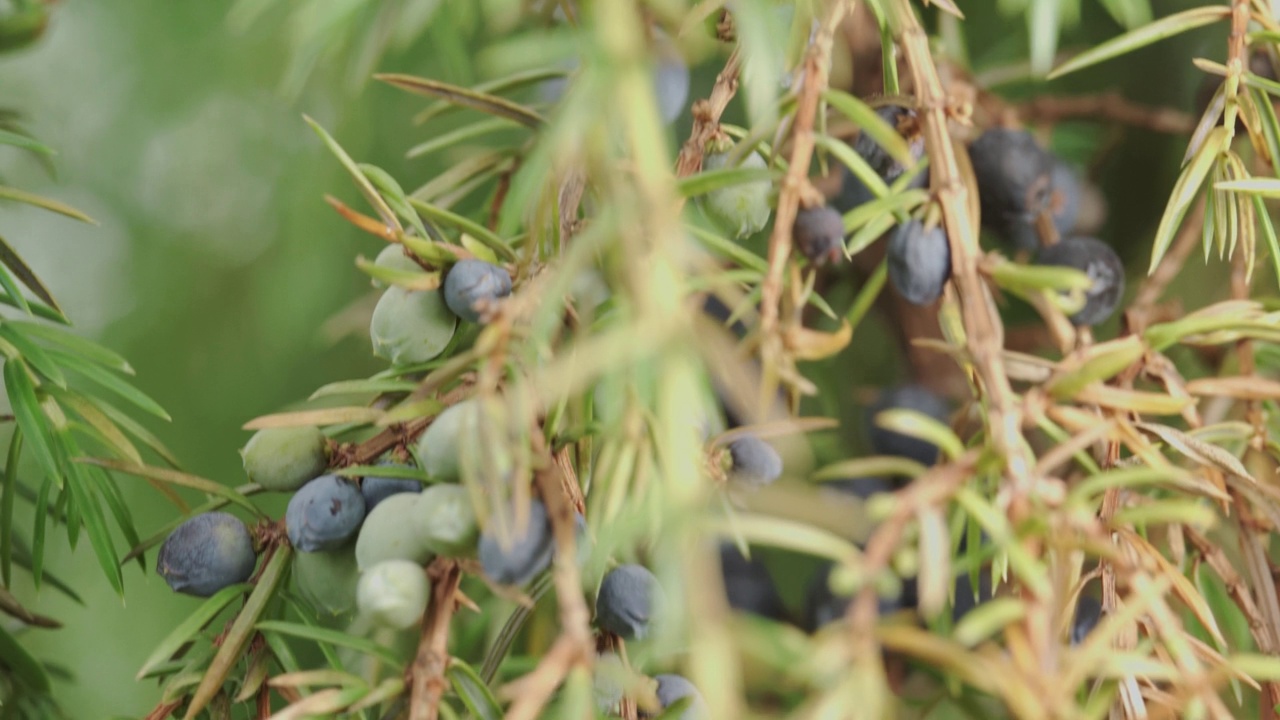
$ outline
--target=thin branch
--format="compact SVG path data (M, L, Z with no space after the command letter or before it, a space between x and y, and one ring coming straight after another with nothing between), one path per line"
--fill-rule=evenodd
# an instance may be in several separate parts
M422 433L434 419L434 418L417 419L403 424L390 427L371 438L355 446L348 446L345 450L346 458L339 457L336 466L348 464L363 465L375 461L387 451L400 444L409 442ZM471 392L471 382L465 377L462 386L454 389L440 398L441 403L446 406L456 403Z
M1268 633L1261 613L1248 586L1233 566L1232 561L1227 558L1223 550L1193 528L1184 526L1183 531L1184 535L1223 582L1225 589L1244 615L1252 633L1260 648L1265 650L1270 643Z
M817 29L804 58L799 97L793 125L791 153L788 170L782 181L768 249L768 270L762 285L760 337L764 375L759 402L761 408L767 408L774 397L779 367L783 361L784 343L778 327L784 268L791 254L793 225L801 203L809 188L808 177L814 149L814 128L822 92L827 88L834 33L849 6L848 2L836 0L829 3L829 11Z
M851 650L856 656L879 657L879 650L876 646L876 628L878 605L875 577L887 568L909 522L921 510L944 503L972 475L978 455L972 451L951 464L936 466L897 493L894 514L882 521L867 542L863 558L862 574L867 580L846 610L853 642Z
M695 102L692 109L694 122L689 139L682 146L677 159L675 174L678 178L688 177L700 171L706 145L712 138L719 127L720 120L729 102L735 95L739 85L740 59L739 51L735 48L726 62L725 66L718 75L710 96L706 99Z
M1034 472L1035 458L1021 436L1022 410L1005 371L1003 360L1003 326L991 292L977 271L981 255L977 234L977 218L970 216L970 189L965 185L947 124L948 99L943 89L929 47L928 40L908 0L894 0L886 6L890 26L912 76L930 164L931 184L939 205L950 245L952 266L952 287L959 302L968 351L985 401L985 430L995 451L1004 461L1004 476L1009 484L1006 510L1015 527L1035 513L1032 497L1037 490ZM1051 599L1027 595L1028 613L1024 622L1031 652L1045 668L1050 667L1057 643L1053 630ZM1035 555L1040 554L1034 546L1027 547Z
M573 477L568 445L552 456L548 451L540 428L532 434L533 451L544 458L545 466L536 473L536 478L551 521L556 543L553 574L560 610L561 633L554 646L533 671L504 689L504 695L515 698L506 720L532 720L537 717L552 694L574 666L591 664L595 646L589 626L590 616L583 597L577 565L575 509L581 499L569 487L577 488L577 479Z
M445 676L448 663L447 647L450 623L457 604L455 598L461 578L461 571L456 561L446 558L437 558L426 570L432 581L432 592L416 657L409 669L408 683L410 688L409 720L436 720L439 715L439 705L448 683Z
M577 660L580 651L569 637L562 634L532 672L503 688L501 697L515 699L506 715L506 720L535 720L556 689Z
M1176 278L1190 254L1199 245L1206 208L1205 196L1201 194L1185 218L1182 227L1169 250L1164 256L1154 272L1144 279L1125 315L1125 322L1129 333L1139 334L1146 329L1156 304L1171 282Z
M1060 121L1080 118L1105 121L1142 128L1156 132L1188 136L1195 128L1196 118L1187 113L1172 108L1147 106L1132 102L1117 91L1100 94L1081 96L1040 96L1017 106L1018 115L1029 122L1053 124Z
M13 617L30 626L51 629L61 628L62 624L57 620L31 611L21 605L17 599L7 589L0 587L0 611Z

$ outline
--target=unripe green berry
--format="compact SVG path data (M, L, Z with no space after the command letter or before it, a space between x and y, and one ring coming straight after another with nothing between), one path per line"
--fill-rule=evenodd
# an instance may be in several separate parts
M771 183L767 180L759 180L712 191L701 197L699 202L706 215L734 239L745 238L763 229L767 224L771 215L770 197ZM712 152L703 159L703 168L708 171L727 167L730 152ZM763 169L767 167L765 159L757 152L753 151L745 157L738 167L746 169Z
M299 593L319 612L336 616L352 611L356 602L356 588L359 577L359 571L353 548L349 546L337 550L325 552L300 552L295 555L293 574Z
M422 268L412 259L406 255L403 246L397 243L388 245L382 249L377 256L374 264L379 267L408 272L422 272ZM388 287L386 283L376 278L371 278L371 284L376 288L383 288Z
M361 577L357 589L357 600L360 611L371 618L377 624L395 629L407 629L420 620L426 608L429 597L430 588L424 569L416 563L403 560L387 560L366 571Z
M393 559L406 560L424 564L431 559L432 553L421 541L415 529L419 515L417 505L421 495L417 493L403 493L384 498L367 516L356 539L355 554L360 570L366 570L382 562Z
M427 488L417 497L415 528L419 542L432 553L450 557L469 555L474 553L479 535L479 528L471 500L465 487L449 484L438 484Z
M438 291L410 291L400 287L390 287L379 301L373 314L370 331L374 354L398 366L412 365L428 361L438 356L452 339L457 323L456 317L448 309Z
M484 444L484 438L492 436L500 440L502 430L481 404L475 400L466 400L447 408L437 416L418 439L416 450L424 471L434 480L454 480L462 477L463 467L475 472L485 471L501 477L509 474L514 465L510 447L499 442Z
M241 451L243 465L249 480L268 490L286 492L297 490L309 481L323 473L328 463L325 436L315 427L266 428L257 432Z

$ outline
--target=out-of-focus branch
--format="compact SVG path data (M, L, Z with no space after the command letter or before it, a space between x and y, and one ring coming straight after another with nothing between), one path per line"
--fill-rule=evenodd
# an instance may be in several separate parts
M739 50L735 49L726 62L725 66L719 74L709 97L695 102L692 109L694 124L689 138L682 147L678 156L675 172L677 177L687 177L699 171L707 142L711 140L719 126L720 119L730 101L735 95L739 84L740 62Z
M995 302L978 269L981 253L969 195L947 127L948 98L943 89L925 34L908 0L895 0L886 6L889 24L913 79L930 165L931 181L951 247L952 289L959 303L969 353L984 401L985 429L994 449L1003 460L1003 474L1008 484L1006 510L1014 526L1022 523L1034 510L1037 485L1034 473L1035 458L1022 438L1022 409L1006 375L1002 356L1004 332ZM1023 624L1032 654L1045 669L1052 666L1056 644L1050 599L1027 595L1028 611ZM1027 547L1034 554L1038 554L1036 547Z
M775 395L779 367L783 364L784 342L778 329L781 295L785 267L791 254L793 225L802 199L809 187L808 177L815 144L814 130L820 98L828 83L828 76L834 34L850 4L843 0L829 2L828 14L821 20L805 54L798 101L791 134L792 148L787 172L782 181L768 251L768 271L762 284L760 336L764 377L759 400L761 408L767 408Z
M1195 129L1196 118L1189 114L1172 108L1147 106L1132 102L1119 93L1114 91L1096 95L1078 96L1040 96L1017 106L1016 111L1021 118L1029 122L1051 123L1080 118L1105 121L1142 128L1157 132L1181 135L1188 135Z
M461 571L454 559L438 558L426 569L432 581L432 590L417 654L410 668L408 682L410 690L409 720L436 720L439 715L439 703L448 684L445 675L448 662L447 644L450 624L456 605L455 597L461 578Z
M535 475L550 517L556 543L553 575L560 607L561 633L555 644L532 672L507 687L503 693L516 699L506 715L508 720L532 720L537 717L554 691L572 668L578 665L590 666L593 659L594 644L589 626L590 616L584 600L577 566L575 509L580 500L569 487L577 488L577 480L569 475L572 471L568 447L563 448L553 456L546 446L540 428L533 433L534 452L542 457L546 465Z

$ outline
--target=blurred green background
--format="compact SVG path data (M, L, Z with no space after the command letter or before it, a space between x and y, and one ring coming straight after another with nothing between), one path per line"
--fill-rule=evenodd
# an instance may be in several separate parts
M239 428L246 420L304 398L324 381L368 375L380 369L365 340L351 336L333 343L321 331L326 320L370 289L351 261L358 252L373 257L380 243L339 220L321 199L327 190L356 205L348 179L300 118L304 110L340 137L353 154L406 178L429 178L426 162L409 169L401 157L412 132L408 118L421 103L388 88L369 85L358 96L319 73L295 102L277 93L287 58L279 20L237 36L227 29L228 3L148 1L124 3L68 2L57 7L45 39L31 50L0 60L4 105L24 111L30 129L58 151L56 180L17 153L5 153L3 173L13 184L69 202L100 221L96 228L12 204L0 210L0 229L48 282L79 328L125 354L138 371L138 384L169 410L174 422L150 424L191 472L231 484L245 482L236 450L250 435ZM66 628L23 637L37 656L63 663L77 679L58 688L58 699L71 717L142 716L158 698L154 683L136 683L132 676L155 643L198 603L173 594L153 572L129 565L123 603L103 580L86 541L72 554L59 531L51 535L47 566L72 583L87 601L82 609L46 587L34 600L34 609L63 619ZM175 510L140 481L122 478L141 534L153 532ZM427 72L430 53L414 52L399 64L408 71Z
M174 422L150 424L191 472L231 484L244 482L236 450L248 437L241 423L301 399L325 382L368 375L382 368L361 336L330 340L322 329L329 318L370 291L367 281L351 264L355 254L376 255L380 243L343 223L321 200L326 191L362 207L344 174L300 119L306 111L334 134L356 159L383 166L410 189L433 177L446 159L405 161L404 150L427 136L408 120L425 102L376 83L355 89L339 64L322 65L294 98L279 93L289 60L286 26L273 14L239 34L227 29L228 2L70 0L58 5L45 40L29 51L0 58L1 105L23 111L37 137L58 150L56 179L18 152L0 155L0 172L9 183L71 203L99 220L97 228L22 206L0 206L0 230L47 281L80 329L129 357L138 372L137 384L170 411ZM70 553L62 533L53 533L46 564L84 594L84 608L47 589L36 596L18 572L18 593L40 611L65 621L63 631L27 633L22 639L39 657L61 663L76 677L59 685L58 699L73 718L143 715L157 699L155 684L134 682L133 674L159 639L196 606L196 600L172 594L158 577L129 565L124 602L115 597L95 566L87 541ZM1136 265L1145 266L1151 235L1178 166L1185 139L1132 130L1100 167L1113 213L1105 234ZM1070 79L1069 91L1120 89L1137 101L1188 108L1199 76L1189 62L1195 53L1221 58L1220 34L1192 34ZM408 47L385 56L376 67L465 83L477 81L469 49L482 32L474 9L454 10ZM965 27L975 61L999 62L1026 56L1024 23L995 15L994 3L969 2ZM822 372L842 372L856 359L861 382L890 381L900 365L889 349L868 352L884 325L876 320L858 331L862 357L843 356ZM139 480L121 478L144 536L172 517L173 509ZM1099 41L1120 31L1095 3L1085 2L1084 25L1071 33L1063 46ZM1077 161L1083 164L1106 134L1088 125ZM695 73L692 95L705 96L716 70L713 63ZM1190 4L1158 2L1158 15Z

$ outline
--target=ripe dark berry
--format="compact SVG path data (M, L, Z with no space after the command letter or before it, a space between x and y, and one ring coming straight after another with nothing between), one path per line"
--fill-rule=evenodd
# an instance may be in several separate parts
M915 109L892 105L876 108L877 115L897 131L907 140L912 156L918 161L924 154L924 138ZM892 183L907 169L889 154L867 133L860 133L853 143L853 149L888 183ZM927 178L921 173L913 183L915 187L922 186Z
M596 603L596 625L627 640L645 638L650 632L651 624L662 602L661 589L655 576L643 566L629 564L613 568L602 580Z
M722 325L725 325L736 338L741 339L747 335L747 327L741 319L736 319L730 324L726 325L732 316L732 310L719 297L712 293L708 293L703 304L703 312L708 316Z
M1034 224L1038 215L1048 206L1052 191L1052 159L1027 131L1004 128L993 128L983 133L969 148L970 157L978 188L983 224L1017 247L1035 247L1038 242Z
M692 698L675 720L703 720L709 716L705 703L696 687L684 677L672 674L664 674L653 677L657 683L656 692L659 703L664 710L674 705L679 701L688 698Z
M909 384L886 391L870 409L868 419L870 427L870 443L874 454L902 457L914 460L927 466L933 465L937 459L938 449L932 443L881 427L873 421L878 413L892 409L903 409L915 411L945 423L949 415L949 409L945 400L921 385Z
M505 270L485 261L474 259L466 259L458 262L449 270L445 278L443 287L444 299L449 309L461 319L475 323L481 320L481 310L491 307L497 300L509 296L512 290L511 278Z
M420 493L423 488L422 483L413 479L371 476L365 476L361 482L360 490L365 502L366 514L372 511L380 502L393 495L403 493ZM390 466L403 468L408 466L401 464L385 463Z
M840 169L841 177L841 187L838 193L832 201L835 208L842 213L846 213L859 206L874 199L874 194L859 177L842 165Z
M782 459L773 447L753 435L744 435L731 442L728 447L731 463L730 475L733 480L754 485L764 485L772 483L781 476L783 469Z
M1098 600L1092 597L1081 595L1078 600L1071 630L1071 645L1081 644L1087 636L1096 626L1101 619L1102 611L1101 605Z
M887 249L888 275L890 281L904 298L915 305L930 305L940 297L951 272L951 259L948 239L941 225L927 230L924 224L913 218L898 226L890 238Z
M865 500L877 494L894 492L902 487L903 483L895 479L880 477L860 477L823 481L818 487L848 494Z
M1119 257L1110 246L1094 238L1076 237L1066 239L1052 246L1041 249L1035 260L1038 265L1071 267L1084 272L1094 283L1086 292L1085 306L1069 318L1076 326L1092 326L1103 322L1111 316L1121 301L1125 285L1124 267Z
M783 620L786 614L785 607L769 572L759 560L746 558L734 544L725 543L720 546L720 561L727 602L733 609L775 620Z
M1084 192L1083 180L1073 167L1059 158L1053 157L1052 177L1053 191L1051 203L1052 214L1056 230L1060 237L1068 237L1075 228L1080 211Z
M690 72L688 66L680 56L673 44L669 44L668 52L664 52L658 60L652 75L653 90L658 101L659 111L664 122L670 123L679 117L686 107L690 86Z
M286 527L290 541L298 551L311 552L335 549L354 536L365 516L365 503L359 489L354 483L335 475L324 475L313 480L305 485L291 498L286 511Z
M256 560L252 539L244 523L234 516L223 512L209 512L190 518L177 527L166 539L160 549L157 562L157 571L174 591L199 597L209 597L225 587L247 581L253 572Z
M817 571L811 579L807 589L805 601L805 629L811 632L816 632L827 625L844 617L852 598L848 596L837 595L830 586L831 565L827 564ZM904 583L903 594L897 598L878 597L877 608L879 616L888 615L906 607L915 606L914 594L908 591L908 586Z
M523 530L512 533L509 546L504 547L495 533L487 531L481 535L478 548L478 555L485 574L497 583L511 585L522 585L549 566L554 552L554 538L545 506L540 501L534 500L530 503L528 520ZM514 518L513 510L509 515Z
M976 599L973 587L967 572L956 577L955 585L955 604L952 610L952 616L953 622L958 622L971 611L990 600L994 597L989 572L984 571L979 574L979 584Z
M828 262L835 263L842 259L844 248L844 232L843 219L840 213L830 206L822 206L811 208L805 208L798 211L793 228L793 240L802 254L816 265L822 265Z

